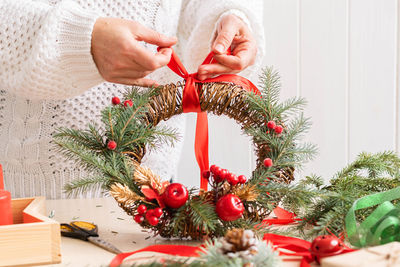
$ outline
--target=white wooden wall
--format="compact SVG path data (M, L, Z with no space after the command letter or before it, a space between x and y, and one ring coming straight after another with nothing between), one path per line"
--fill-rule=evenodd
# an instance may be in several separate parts
M306 115L312 117L313 127L306 139L317 144L319 148L319 154L314 161L306 165L301 175L312 173L320 174L327 179L362 151L376 152L386 150L400 150L400 100L400 0L266 0L264 7L264 22L266 37L266 50L265 65L273 65L281 74L283 83L282 98L300 95L308 100ZM239 126L227 119L218 117L210 120L210 161L238 173L250 174L254 166L249 139L242 136ZM189 118L182 159L179 169L179 180L192 185L198 184L198 173L193 150L194 114Z

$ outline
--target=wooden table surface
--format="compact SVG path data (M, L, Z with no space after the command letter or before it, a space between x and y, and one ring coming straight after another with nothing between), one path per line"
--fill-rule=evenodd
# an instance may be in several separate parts
M103 198L99 199L71 199L47 200L46 204L48 215L54 209L54 219L62 223L78 220L93 222L99 226L99 236L103 239L113 244L122 251L127 252L137 250L149 245L158 244L175 244L196 245L200 242L175 240L169 240L158 237L153 237L145 231L127 215L123 211L112 198ZM48 266L69 266L74 267L85 266L89 267L94 266L104 266L110 263L115 255L88 242L82 241L77 239L62 237L61 242L62 263L54 265L45 265ZM157 257L166 257L165 255L156 253L145 252L131 256L125 263L136 262L140 260L152 259L153 260ZM286 261L281 264L282 267L298 267L300 262Z

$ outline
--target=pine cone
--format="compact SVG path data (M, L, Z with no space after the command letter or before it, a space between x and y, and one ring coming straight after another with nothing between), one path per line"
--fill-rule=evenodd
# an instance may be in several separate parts
M221 238L222 247L220 249L221 253L225 254L230 257L239 257L248 259L252 257L253 255L257 254L257 244L258 240L256 239L254 234L252 230L236 229L232 229L226 233L225 237Z

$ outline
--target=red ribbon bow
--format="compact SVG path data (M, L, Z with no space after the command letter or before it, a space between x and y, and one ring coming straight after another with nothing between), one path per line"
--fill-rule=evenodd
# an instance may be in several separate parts
M231 74L221 75L216 77L203 80L202 81L197 79L197 72L195 73L189 74L174 51L172 49L172 55L168 67L178 75L185 79L185 85L183 91L182 105L184 113L195 112L197 113L196 131L195 138L195 156L200 169L200 188L207 192L208 181L202 176L202 172L209 169L208 131L208 124L207 113L202 111L201 108L199 98L199 93L196 89L195 84L198 83L222 82L227 83L233 83L248 91L251 91L259 95L260 93L256 86L252 82L245 78L237 75ZM213 58L214 54L211 51L201 65L215 63ZM230 55L230 50L228 50L226 54ZM159 47L158 50L162 48Z

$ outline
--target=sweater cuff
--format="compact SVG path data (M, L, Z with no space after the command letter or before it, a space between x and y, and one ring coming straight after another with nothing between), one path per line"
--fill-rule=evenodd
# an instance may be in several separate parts
M96 21L101 15L85 10L76 4L68 1L61 5L59 9L58 33L57 40L61 66L72 81L72 86L73 94L79 94L92 87L104 82L104 80L98 70L91 53L91 41L93 28Z

